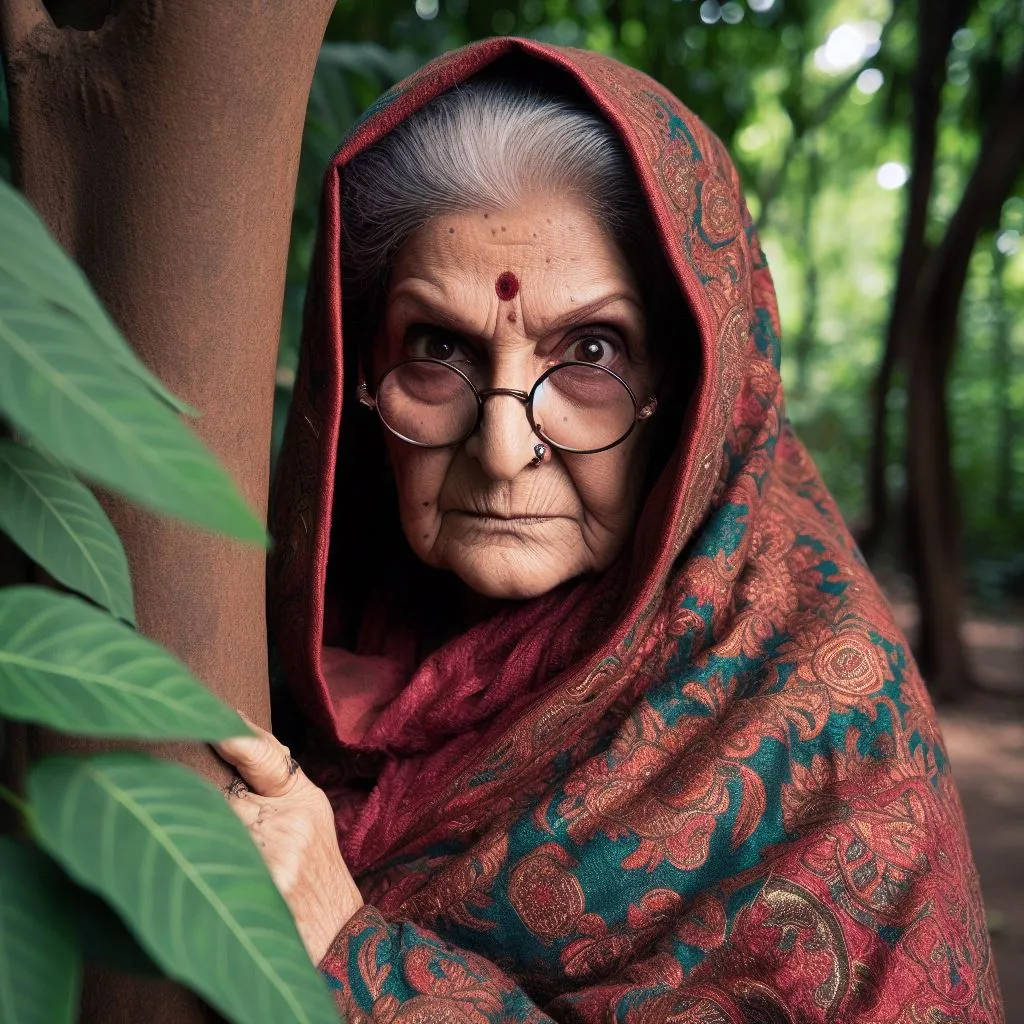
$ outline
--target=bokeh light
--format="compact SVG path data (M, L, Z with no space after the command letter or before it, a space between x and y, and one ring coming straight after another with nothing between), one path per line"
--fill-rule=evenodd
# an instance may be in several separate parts
M701 20L707 24L715 24L721 17L721 6L718 0L704 0L700 7L699 12Z
M884 84L885 79L882 71L876 68L866 68L858 77L856 83L856 87L859 92L868 95L872 95L878 92Z
M877 53L880 48L881 26L878 22L867 21L841 24L830 32L824 44L816 50L814 57L816 67L827 73L837 73L850 69Z
M895 190L903 187L909 179L909 170L906 165L895 161L889 161L879 167L876 174L876 179L879 186L887 190Z
M730 0L721 6L721 14L722 20L729 24L737 24L741 22L745 16L745 12L741 4L734 0Z
M1020 248L1021 240L1021 236L1019 232L1013 229L1007 229L1002 231L997 235L995 244L997 249L1005 256L1011 256L1017 253Z

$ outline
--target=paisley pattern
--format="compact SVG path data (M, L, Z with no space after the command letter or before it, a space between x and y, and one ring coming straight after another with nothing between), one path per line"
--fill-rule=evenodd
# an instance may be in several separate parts
M448 54L387 94L343 145L328 176L301 363L275 494L270 612L285 671L336 766L356 765L358 751L344 740L321 663L327 565L343 394L338 233L344 162L438 93L511 51L554 65L575 79L623 137L649 201L663 248L702 332L704 376L675 456L644 508L626 578L583 584L565 613L554 596L539 619L514 618L456 641L433 669L438 693L463 684L467 664L508 695L467 717L461 734L379 746L380 772L370 790L351 787L352 771L328 768L319 775L338 807L339 839L368 902L339 935L321 966L348 1021L589 1022L932 1024L1004 1020L975 871L934 714L906 645L812 463L785 420L779 378L779 322L771 280L726 151L700 120L652 80L603 56L502 38ZM422 721L435 705L405 696L408 721ZM596 615L602 630L572 640Z

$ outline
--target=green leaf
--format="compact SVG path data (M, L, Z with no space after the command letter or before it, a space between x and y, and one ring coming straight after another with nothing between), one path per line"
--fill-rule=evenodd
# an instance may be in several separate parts
M0 714L67 732L87 735L147 739L190 739L210 741L249 733L247 725L199 682L182 663L157 644L80 599L45 588L24 586L0 589Z
M73 469L156 510L185 519L244 540L265 542L265 529L242 499L230 477L172 410L156 399L138 380L120 371L93 336L57 307L36 305L0 280L0 413Z
M120 369L135 377L178 412L196 416L197 412L174 395L138 358L124 340L83 273L53 237L33 207L8 182L0 181L0 238L5 238L5 245L0 248L0 285L15 285L15 290L24 289L26 299L57 305L78 319L81 329L88 330Z
M0 528L38 564L63 585L85 595L127 622L135 622L131 585L125 553L116 532L92 492L56 461L37 451L0 438Z
M54 865L38 850L18 843L7 837L0 837L0 1020L7 1024L69 1024L77 1018L81 960L74 923L68 907L70 886Z
M308 958L288 910L247 832L216 788L179 765L124 753L80 758L51 758L38 762L29 772L28 793L39 841L77 881L102 895L119 913L155 961L170 976L189 986L225 1015L241 1024L284 1024L291 1021L336 1024L338 1017L324 982Z

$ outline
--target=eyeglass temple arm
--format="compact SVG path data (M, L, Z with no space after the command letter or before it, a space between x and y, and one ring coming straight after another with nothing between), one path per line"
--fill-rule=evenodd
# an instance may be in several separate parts
M361 380L357 387L356 393L358 402L362 405L370 409L376 409L377 404L376 399L369 394L367 385L365 380Z

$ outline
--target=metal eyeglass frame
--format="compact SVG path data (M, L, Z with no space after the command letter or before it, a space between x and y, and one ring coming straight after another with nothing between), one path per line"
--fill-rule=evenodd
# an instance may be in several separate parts
M529 392L506 388L479 389L468 375L452 363L428 357L415 357L394 363L379 377L375 390L379 392L380 385L388 375L405 365L416 363L438 364L459 375L469 386L477 400L477 412L471 428L456 440L440 444L430 444L414 440L400 433L389 424L379 409L375 396L371 396L364 380L358 385L357 393L359 402L368 408L376 410L383 425L399 439L413 446L428 449L439 449L453 447L464 442L478 429L486 399L498 395L510 396L524 403L527 418L534 433L546 443L561 451L573 454L595 454L609 450L624 442L640 422L647 419L656 412L658 403L656 395L651 395L644 405L640 406L633 391L625 380L609 368L584 361L572 360L562 362L550 367L537 379ZM533 401L538 388L554 373L568 366L581 366L606 372L619 383L630 397L634 411L633 421L623 435L610 444L596 448L578 449L559 444L546 435L534 420Z

